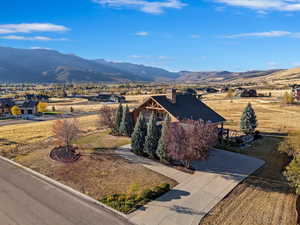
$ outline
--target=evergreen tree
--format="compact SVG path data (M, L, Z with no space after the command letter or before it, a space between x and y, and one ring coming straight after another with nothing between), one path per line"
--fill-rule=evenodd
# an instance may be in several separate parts
M118 135L119 134L120 126L122 120L123 112L123 108L122 104L119 104L119 105L117 109L115 119L114 126L112 130L112 132L114 135Z
M156 155L157 155L161 162L165 162L168 161L167 149L166 148L165 138L167 130L167 127L170 121L170 117L167 115L166 115L161 131L161 135L159 139L158 144L156 151Z
M252 134L254 133L257 126L257 121L255 112L253 108L252 107L251 103L248 103L248 104L245 109L241 117L240 126L241 131L245 133L246 134Z
M132 142L131 143L132 150L135 154L139 155L143 155L143 151L144 147L145 139L147 132L147 125L143 114L141 112L137 121L133 132L131 138Z
M159 139L159 130L157 126L157 119L155 114L153 113L152 113L149 120L147 128L147 135L145 139L144 149L144 153L145 153L151 158L155 158L156 154L156 151Z
M300 164L299 157L295 157L286 168L286 170L284 173L285 176L289 182L290 185L295 188L296 193L299 195L300 193Z
M122 135L130 137L132 133L133 129L133 125L132 116L129 110L129 108L127 104L124 110L123 108L123 113L122 120L120 126L119 133Z

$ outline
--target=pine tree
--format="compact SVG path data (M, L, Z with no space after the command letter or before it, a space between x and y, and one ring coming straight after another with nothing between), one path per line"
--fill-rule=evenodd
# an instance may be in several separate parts
M143 155L143 151L144 147L145 139L147 132L147 125L143 114L141 112L137 121L133 132L131 138L132 142L131 144L132 150L135 154L139 155Z
M161 132L161 135L159 139L158 144L156 151L156 155L157 155L161 162L165 162L168 161L167 148L166 150L165 138L167 130L167 127L170 121L170 118L167 114L164 121Z
M254 133L257 126L257 121L255 112L250 102L246 107L241 117L240 126L241 131L245 133L246 134L252 134Z
M145 153L151 158L155 158L156 154L156 151L159 139L159 131L157 125L157 119L155 114L153 113L152 113L149 120L147 128L147 135L145 139L144 149L144 153Z
M119 133L122 135L130 137L132 133L133 129L133 125L132 116L129 110L129 108L127 104L124 110L123 108L122 122L121 120L121 122L119 130Z
M112 132L114 135L118 135L119 134L120 126L122 120L123 112L123 108L122 104L119 104L119 105L117 109L115 119L114 126L112 130Z

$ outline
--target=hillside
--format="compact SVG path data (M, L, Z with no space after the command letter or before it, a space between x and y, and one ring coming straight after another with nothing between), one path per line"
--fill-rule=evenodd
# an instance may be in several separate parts
M132 81L154 81L162 79L167 79L174 78L178 75L161 69L139 65L122 63L114 63L103 60L89 60L73 55L67 54L63 54L57 51L42 49L18 49L14 48L0 47L0 81L21 82L100 82L104 81L109 82Z
M246 81L250 81L252 79L257 78L261 78L272 74L276 72L280 72L282 70L268 70L264 71L256 70L252 70L254 71L240 72L218 71L210 71L198 72L182 71L178 73L181 75L177 80L179 81L183 81L191 83L196 82L230 82L240 80L242 79Z

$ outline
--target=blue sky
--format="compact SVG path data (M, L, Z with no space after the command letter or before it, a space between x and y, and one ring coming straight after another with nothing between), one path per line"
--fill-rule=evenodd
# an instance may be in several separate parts
M102 58L114 61L123 61L162 67L173 71L186 70L202 71L207 70L223 70L240 71L256 69L287 68L300 66L300 0L75 0L29 0L25 1L15 0L2 0L1 5L0 30L0 45L21 48L47 48L78 55L85 58Z

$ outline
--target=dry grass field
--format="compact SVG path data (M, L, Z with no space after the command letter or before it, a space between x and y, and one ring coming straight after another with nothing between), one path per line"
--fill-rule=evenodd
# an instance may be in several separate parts
M296 225L297 223L296 204L297 196L292 193L282 174L282 168L287 164L287 156L276 151L277 145L282 139L279 137L265 137L264 139L260 140L250 147L240 151L244 154L250 155L262 159L266 161L266 165L257 171L234 189L226 198L222 201L201 221L200 225Z
M22 124L3 126L0 127L0 149L5 150L14 148L18 145L24 145L42 141L52 136L52 125L54 121L46 121L42 122L37 122ZM82 130L86 132L90 132L97 129L97 115L92 115L90 116L86 116L78 118L79 123Z
M291 131L298 130L300 126L300 105L287 106L283 106L280 101L281 94L279 93L284 93L284 91L277 91L275 96L270 98L269 97L259 98L233 98L232 100L226 99L226 94L218 94L208 95L204 97L203 101L209 106L228 120L225 126L227 128L238 130L240 118L244 109L249 102L251 103L256 113L259 125L258 130L265 132L279 132L279 133Z

